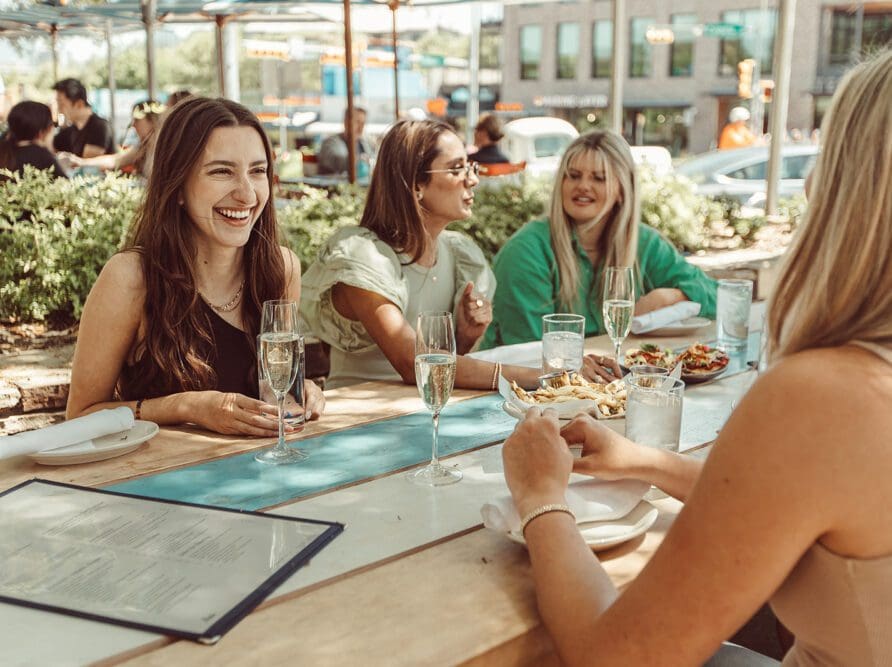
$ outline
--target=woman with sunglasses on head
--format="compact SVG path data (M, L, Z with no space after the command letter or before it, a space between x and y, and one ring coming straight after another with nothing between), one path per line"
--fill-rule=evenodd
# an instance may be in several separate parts
M155 137L162 120L162 115L166 109L165 105L153 100L147 100L133 105L131 123L138 137L139 142L122 153L103 155L90 158L83 158L67 153L60 153L73 167L96 167L103 170L123 170L130 168L141 176L148 178L152 168Z
M480 249L467 236L445 229L452 221L470 218L479 166L469 161L463 143L451 126L435 121L402 121L392 127L382 140L360 225L339 229L321 250L318 260L305 272L301 313L315 335L331 346L331 372L327 387L336 387L367 380L398 380L415 384L414 355L416 318L421 311L447 311L453 313L459 355L471 351L491 320L490 299L495 286L492 273ZM500 365L459 356L455 382L458 387L495 389ZM527 385L535 383L538 370L505 367L504 375Z
M578 418L562 429L552 411L531 410L502 448L506 478L519 514L530 518L525 530L541 614L565 665L702 665L768 598L779 619L796 637L782 665L892 665L889 611L892 606L892 441L892 198L892 49L849 71L839 85L822 126L822 149L813 172L808 209L787 255L767 312L769 369L759 377L731 415L707 460L638 445L587 418ZM610 479L635 478L649 481L686 503L649 563L621 593L616 590L569 515L559 510L571 470ZM777 662L725 645L719 654L738 653L737 661L717 657L706 665L760 665ZM567 444L583 444L582 458L574 461Z
M638 284L635 314L639 315L686 300L701 303L701 315L712 318L715 313L716 283L697 268L687 263L668 241L652 228L640 223L640 206L637 177L629 146L622 137L610 131L596 130L579 137L565 151L554 183L548 219L529 222L509 239L493 261L498 286L494 299L494 320L486 334L482 348L541 339L542 333L542 315L559 312L570 312L586 316L586 337L605 333L601 311L601 276L606 266L634 266Z

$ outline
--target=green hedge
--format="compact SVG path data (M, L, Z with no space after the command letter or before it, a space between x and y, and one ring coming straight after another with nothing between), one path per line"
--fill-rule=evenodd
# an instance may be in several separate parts
M88 292L106 260L120 248L143 191L138 182L128 177L111 175L98 179L53 180L44 172L28 169L25 173L0 182L0 321L70 320L79 317ZM742 217L738 208L695 195L689 181L672 176L658 179L651 174L642 174L643 220L661 231L682 250L697 250L703 246L709 221L724 218L742 238L751 238L765 218ZM345 186L332 193L307 187L291 193L298 198L277 201L277 213L285 243L295 251L305 268L314 260L319 248L336 228L359 221L364 200L364 189ZM476 193L473 217L452 226L470 235L490 259L512 233L529 220L543 215L550 195L550 186L546 181L530 180L522 184L509 184L499 187L479 187ZM788 212L797 217L805 204L800 198Z

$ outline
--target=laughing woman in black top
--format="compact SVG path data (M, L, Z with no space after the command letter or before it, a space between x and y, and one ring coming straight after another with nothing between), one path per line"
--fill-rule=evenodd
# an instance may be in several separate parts
M68 177L48 147L51 141L54 127L50 108L44 104L32 101L23 101L13 106L8 115L8 130L0 143L0 169L7 169L14 172L22 172L25 165L31 165L38 169L50 169L56 177Z
M116 405L129 405L139 417L162 424L189 422L219 433L271 436L277 434L276 409L258 399L256 343L264 300L300 298L300 264L293 252L279 245L272 190L272 151L262 126L250 110L230 100L193 97L176 104L160 129L155 146L155 163L125 251L113 256L102 270L84 306L74 359L67 413L69 418ZM320 390L308 380L305 386L308 416L317 416L324 404Z

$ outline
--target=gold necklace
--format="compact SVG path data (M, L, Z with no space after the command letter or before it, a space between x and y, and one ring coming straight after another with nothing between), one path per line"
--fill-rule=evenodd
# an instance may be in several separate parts
M229 312L235 309L240 301L245 283L244 279L241 283L232 299L227 303L221 306L215 305L199 290L199 293L208 306L217 312L224 313Z

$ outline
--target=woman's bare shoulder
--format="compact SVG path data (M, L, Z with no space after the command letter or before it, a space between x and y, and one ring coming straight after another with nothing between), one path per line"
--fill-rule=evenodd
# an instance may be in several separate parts
M145 293L145 281L141 253L135 250L127 250L115 254L107 262L101 272L100 280L107 281L128 292Z

